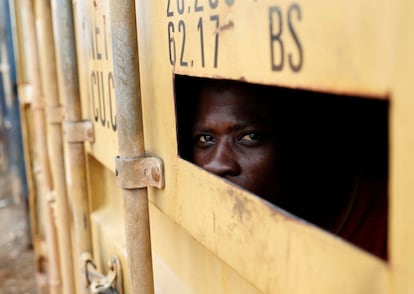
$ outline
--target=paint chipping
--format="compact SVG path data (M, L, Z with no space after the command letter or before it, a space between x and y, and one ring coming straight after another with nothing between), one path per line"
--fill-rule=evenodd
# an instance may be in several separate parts
M246 203L245 199L237 197L234 197L234 202L232 210L233 216L238 217L239 221L242 222L245 217L246 216L250 216L250 212L246 207Z

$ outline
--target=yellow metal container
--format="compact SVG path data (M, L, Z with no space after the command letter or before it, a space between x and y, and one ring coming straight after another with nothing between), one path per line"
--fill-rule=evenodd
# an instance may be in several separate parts
M24 111L22 123L26 131L27 172L33 183L31 187L31 209L37 259L48 260L45 272L50 293L89 293L106 284L128 293L412 293L414 285L410 278L414 275L414 222L410 209L413 205L414 144L413 91L410 83L414 66L412 28L414 24L414 5L409 1L295 1L179 0L149 1L110 0L46 1L36 0L34 6L23 0L15 0L17 11L20 80L19 93ZM258 84L389 101L389 172L388 260L382 260L319 228L265 202L260 198L221 179L180 157L177 131L175 75L215 79L226 79ZM46 203L47 195L54 195L55 206ZM54 48L51 53L44 42L53 42ZM44 103L52 110L44 115ZM41 169L41 176L36 176L36 169Z

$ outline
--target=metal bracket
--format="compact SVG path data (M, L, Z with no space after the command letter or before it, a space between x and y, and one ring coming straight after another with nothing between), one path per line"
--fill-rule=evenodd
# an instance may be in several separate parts
M110 259L112 260L108 262L109 267L109 271L106 275L102 274L96 270L96 266L89 252L84 252L81 256L82 263L83 269L85 276L85 283L91 293L96 294L100 293L109 294L119 294L123 293L122 274L121 269L121 265L118 257L114 256Z
M89 142L93 142L94 140L94 132L93 125L92 121L86 120L82 120L84 121L66 121L64 124L64 134L67 142L72 143Z
M162 159L155 157L148 156L142 157L128 158L124 158L117 156L115 160L117 181L117 185L125 189L135 189L147 187L155 187L161 190L164 186L164 176L163 163Z

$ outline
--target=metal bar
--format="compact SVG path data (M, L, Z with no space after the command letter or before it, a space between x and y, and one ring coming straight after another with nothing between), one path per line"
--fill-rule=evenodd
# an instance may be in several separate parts
M37 195L46 214L45 232L48 249L49 275L48 280L50 291L58 293L60 277L59 255L53 214L48 198L52 191L52 183L46 138L46 126L41 85L39 77L40 73L38 59L37 41L35 27L33 2L28 0L19 0L16 5L19 9L18 20L20 24L21 35L24 43L19 47L23 49L24 61L23 68L26 73L24 76L28 79L24 81L28 86L24 87L26 98L30 101L32 101L31 110L33 114L33 119L35 138L35 150L37 154L36 160L39 167L39 172L37 178L38 193ZM61 245L60 252L70 252L70 241L65 238L58 243ZM71 260L69 256L69 264L64 264L65 259L61 260L63 266L71 267ZM71 277L70 273L66 276L64 272L63 277L69 281Z
M14 1L10 0L9 2L11 14L13 15L14 25L13 31L14 33L14 53L16 61L18 90L19 96L18 94L20 117L20 121L22 133L22 140L23 146L24 168L26 175L28 191L28 200L32 241L35 255L36 269L36 275L39 276L48 272L43 267L43 254L41 244L43 240L41 237L41 226L39 222L39 213L37 209L37 195L35 187L35 179L34 168L32 168L33 156L30 145L31 146L35 145L31 142L28 114L30 111L30 104L24 102L26 97L23 95L25 92L24 84L25 78L23 63L24 57L23 50L17 46L22 38L23 28L19 23L21 19L18 12L15 8ZM38 281L37 285L40 293L45 292L48 285L39 281Z
M120 1L110 1L111 21L112 25L111 30L113 36L112 40L115 84L115 91L117 102L117 120L119 144L119 158L134 158L144 156L144 144L139 77L138 72L139 67L135 11L135 2L131 0L122 0ZM130 289L131 293L149 294L154 292L150 233L147 188L129 189L123 188L126 234L127 252L131 285Z
M62 129L62 122L57 119L50 119L52 112L48 110L48 126L50 154L53 181L56 198L57 220L57 225L59 229L59 236L61 252L62 266L63 277L70 276L70 280L65 280L65 291L73 291L74 286L72 252L70 244L63 245L71 240L70 235L66 232L70 232L70 217L68 197L66 187L66 178ZM61 105L57 83L56 72L56 66L53 42L53 36L50 1L48 0L35 0L36 24L39 55L42 87L47 109L57 109L57 113ZM51 293L61 293L61 281L57 280L55 283L51 283L50 288ZM68 283L72 283L72 285L66 285Z
M57 71L59 91L66 108L66 123L72 123L82 120L81 104L78 81L77 58L76 53L72 5L72 1L68 0L52 0L52 13L55 45L57 61ZM68 186L68 192L71 198L73 207L73 218L76 249L76 256L80 256L81 252L92 252L92 246L91 241L87 182L85 148L84 142L67 142L68 156L68 163L70 172L69 176L71 180ZM81 267L79 263L76 268L77 276L77 280L82 282L81 275ZM88 293L87 286L79 284L79 293Z

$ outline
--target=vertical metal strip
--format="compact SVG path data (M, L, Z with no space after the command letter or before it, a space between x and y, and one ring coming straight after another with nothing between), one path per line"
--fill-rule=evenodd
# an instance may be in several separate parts
M135 158L145 154L142 120L140 88L138 51L135 12L135 2L131 0L123 0L119 1L110 1L111 24L114 67L115 91L117 102L117 120L119 144L119 154L121 158ZM123 189L127 248L129 268L131 293L149 294L154 292L150 233L147 188L140 189Z
M24 62L21 67L25 73L25 86L22 88L25 92L21 95L26 95L26 99L32 102L30 109L33 115L33 128L35 135L35 151L37 155L35 159L39 168L39 172L36 178L37 188L37 197L46 213L45 228L45 235L48 252L47 257L49 265L48 269L50 290L54 289L53 284L60 280L59 252L70 251L70 243L65 236L59 243L62 247L58 249L55 224L53 220L53 213L49 203L49 198L52 192L52 183L46 138L46 127L42 93L38 60L38 55L34 16L34 11L33 2L29 0L20 0L17 2L18 12L18 20L22 43L19 48L23 50ZM72 276L69 274L63 278L70 280ZM70 262L67 266L71 266Z
M65 106L66 122L76 122L82 120L81 104L79 87L76 50L75 41L73 16L72 1L68 0L52 0L52 12L54 35L57 63L57 72L59 88L59 92ZM82 252L92 252L90 228L88 196L86 166L85 146L83 142L69 142L67 146L68 148L68 161L70 173L70 182L68 186L68 192L71 198L73 207L73 218L76 249L75 254L79 257ZM76 266L77 278L80 293L89 293L85 285L79 283L83 280L81 274L81 262L79 258L79 264Z
M14 28L13 30L15 42L14 53L16 60L18 91L20 117L20 121L22 133L23 152L24 160L24 168L26 175L28 191L28 201L30 218L32 242L35 255L36 269L36 274L38 275L42 272L47 272L43 268L42 260L41 243L42 242L40 229L39 216L36 205L37 201L37 195L35 187L35 177L34 170L32 167L33 157L30 146L33 146L30 136L30 131L28 118L28 114L31 105L25 102L24 90L25 76L23 62L24 64L24 55L23 48L19 46L24 31L23 22L21 15L15 7L16 6L13 0L10 0L9 3L12 16L14 20ZM38 288L41 293L46 290L47 285L38 282ZM49 267L53 267L52 263Z
M48 111L52 110L59 109L60 105L58 88L56 74L56 66L53 42L53 35L50 4L50 0L35 0L36 26L37 31L40 68L43 93ZM68 198L66 188L66 181L62 129L62 122L52 122L48 119L48 125L50 156L54 188L56 199L57 221L60 234L68 234L65 232L70 232L70 218ZM50 293L61 293L61 282L58 276L50 286ZM68 247L61 249L67 251L61 253L68 256L62 259L72 259L71 251L67 253ZM71 284L67 291L73 287ZM61 237L61 242L65 241Z

